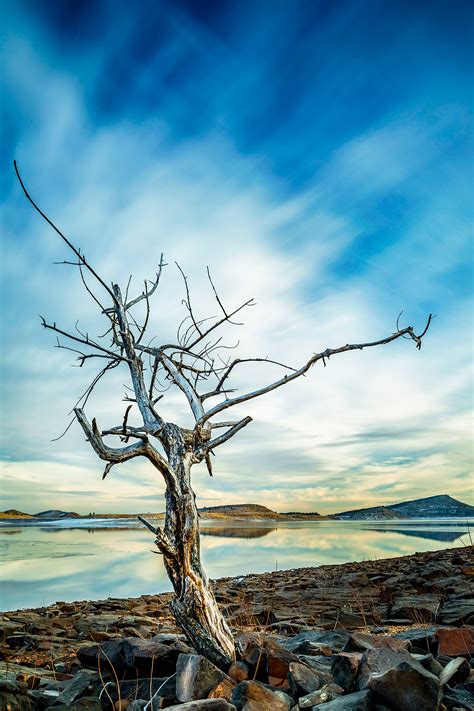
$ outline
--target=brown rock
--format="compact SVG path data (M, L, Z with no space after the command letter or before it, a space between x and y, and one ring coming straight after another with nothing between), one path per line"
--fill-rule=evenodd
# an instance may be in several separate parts
M289 711L293 705L293 699L282 691L269 689L256 681L243 681L238 684L233 692L231 700L238 710L251 711Z
M222 698L230 701L232 694L236 684L232 679L225 678L219 682L213 690L208 694L208 698Z
M438 651L439 655L454 656L470 655L474 654L474 626L464 626L460 628L441 628L436 631L436 637L438 640Z
M367 634L359 632L354 632L351 636L351 647L363 651L373 649L389 648L397 651L403 649L409 650L411 646L410 641L403 639L398 639L387 636L381 635Z
M249 666L243 661L235 661L230 667L227 675L238 683L241 681L247 680L249 677Z

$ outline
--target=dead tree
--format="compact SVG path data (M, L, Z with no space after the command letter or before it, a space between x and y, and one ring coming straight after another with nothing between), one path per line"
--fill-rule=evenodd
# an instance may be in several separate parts
M74 255L74 260L62 262L78 268L84 287L108 322L107 332L97 339L78 329L67 330L42 318L42 325L68 340L69 347L57 340L57 346L76 352L80 367L88 361L99 360L104 364L74 408L74 414L96 454L106 462L103 478L116 465L137 457L145 457L164 479L166 507L164 526L156 528L144 519L140 519L153 533L175 593L171 606L176 621L196 650L224 669L236 655L236 646L231 632L219 609L202 565L200 555L199 516L191 480L191 468L203 461L212 477L211 457L216 448L227 442L251 422L251 417L226 420L224 414L235 406L267 394L303 376L319 362L325 366L331 357L342 353L388 344L400 338L412 339L419 350L432 318L431 314L422 333L417 335L411 326L400 328L380 340L345 345L315 353L300 367L296 368L265 358L223 358L225 345L218 331L225 324L236 324L235 316L254 304L253 298L229 310L222 301L208 271L209 281L220 315L209 319L198 319L192 307L188 281L183 272L186 316L179 326L175 342L155 346L145 339L150 313L150 299L156 291L165 265L161 256L154 281L146 282L143 291L134 298L129 297L129 283L124 295L117 283L109 286L83 255L40 209L31 198L22 181L15 162L15 169L26 198L65 242ZM120 366L127 368L131 384L131 394L124 399L130 402L120 423L107 429L101 429L94 418L91 424L82 409L98 381L111 370ZM231 379L237 369L254 362L278 365L286 372L279 379L250 392L239 394L231 387ZM163 396L163 389L176 385L187 401L196 422L192 430L166 420L157 405ZM131 407L139 408L140 426L131 426L128 422ZM118 437L124 446L112 447L104 439ZM154 440L162 445L165 456L153 445ZM137 307L142 309L141 320L137 314Z

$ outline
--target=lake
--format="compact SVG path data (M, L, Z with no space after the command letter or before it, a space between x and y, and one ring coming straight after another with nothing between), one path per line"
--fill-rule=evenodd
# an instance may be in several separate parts
M70 520L31 525L5 524L0 526L2 573L0 588L0 605L2 610L48 605L59 600L70 601L111 597L130 597L167 591L170 587L160 556L149 552L155 549L152 534L136 525L133 520L93 520ZM203 562L210 577L236 576L250 573L391 557L472 544L474 522L460 519L436 520L363 522L345 521L296 521L286 522L256 521L203 521L201 526Z

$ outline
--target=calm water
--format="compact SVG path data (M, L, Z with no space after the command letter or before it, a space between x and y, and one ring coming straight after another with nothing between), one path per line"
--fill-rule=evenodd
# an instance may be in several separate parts
M166 591L171 589L160 556L150 553L154 548L152 534L134 526L133 522L120 521L120 527L114 527L110 521L96 522L93 529L88 521L70 521L38 526L2 525L0 529L2 572L0 587L0 604L2 610L41 606L60 600L67 601L113 597L129 597ZM396 522L343 522L339 521L271 523L267 521L247 523L240 522L203 522L202 527L202 555L205 567L211 577L236 576L241 574L397 556L418 552L467 545L471 543L470 533L474 538L474 521L459 520L425 521Z

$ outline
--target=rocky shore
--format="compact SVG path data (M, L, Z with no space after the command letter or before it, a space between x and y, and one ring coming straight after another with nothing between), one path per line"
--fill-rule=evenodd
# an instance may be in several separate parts
M171 708L222 711L297 711L304 709L355 711L430 711L474 708L474 557L472 546L396 558L220 579L213 583L216 595L238 639L243 653L229 669L219 670L193 650L175 628L168 609L170 594L71 603L61 602L43 608L5 612L0 621L1 646L0 679L1 711L32 709L59 711L127 709L131 711Z

